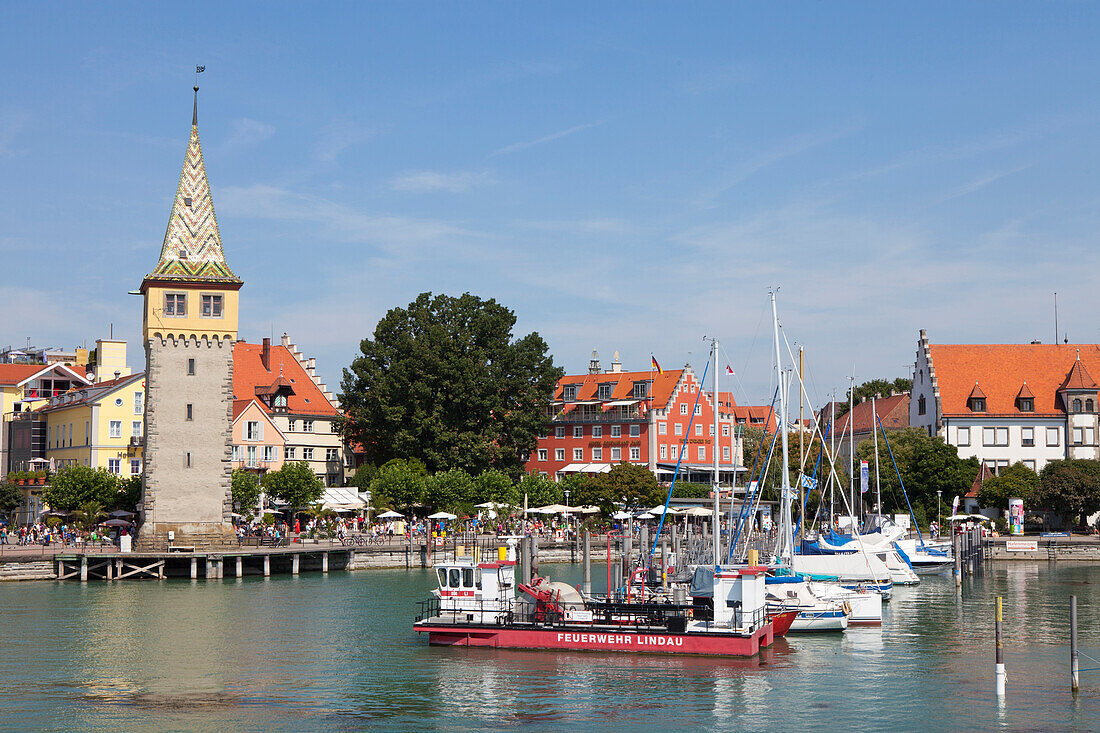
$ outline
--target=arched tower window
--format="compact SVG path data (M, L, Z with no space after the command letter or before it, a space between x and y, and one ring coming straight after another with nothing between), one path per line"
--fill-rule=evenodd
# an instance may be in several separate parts
M1075 398L1072 403L1072 411L1075 413L1080 413L1082 410L1082 403L1079 398Z
M1094 412L1094 399L1087 399L1085 402L1085 411L1089 413Z

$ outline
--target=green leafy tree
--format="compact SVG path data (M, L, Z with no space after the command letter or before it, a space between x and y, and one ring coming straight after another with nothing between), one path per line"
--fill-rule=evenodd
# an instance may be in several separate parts
M514 482L504 473L498 470L490 469L477 476L475 480L475 503L493 502L515 506L521 503L521 497Z
M984 507L993 507L1003 510L1008 510L1008 502L1010 498L1021 498L1027 504L1032 492L1039 483L1039 475L1022 463L1018 462L1002 470L999 475L988 478L982 483L977 496L980 505Z
M854 394L854 403L858 404L868 400L877 395L885 397L893 393L906 393L912 390L912 379L900 377L892 380L884 379L872 379L857 386L852 390L848 390ZM848 405L846 401L837 403L836 410L836 418L848 412ZM844 395L847 399L848 394Z
M564 496L561 485L556 483L536 472L531 472L524 475L517 487L517 506L522 506L524 495L530 508L564 502Z
M314 474L305 461L285 463L279 470L265 474L261 482L264 490L269 496L285 502L296 512L317 502L324 493L324 482Z
M379 469L371 463L365 463L358 468L348 484L355 487L360 492L364 492L370 489L371 484L379 473Z
M251 516L257 508L261 491L260 481L255 473L241 469L233 469L231 480L232 498L240 513L246 516Z
M613 466L609 472L592 476L578 474L559 483L564 487L570 488L570 503L577 505L597 505L606 514L612 513L625 502L628 506L638 508L648 508L664 502L668 490L659 484L653 474L645 467L623 462Z
M111 505L111 509L119 509L127 511L134 512L138 503L141 501L142 493L142 480L140 475L126 477L118 482L118 490L114 500Z
M96 501L87 501L71 513L72 520L84 528L89 529L96 526L101 520L107 516L107 512L104 510L103 505Z
M114 504L118 491L118 477L104 468L93 469L85 466L75 464L63 468L53 475L43 494L44 499L51 509L61 511L70 511L90 502L94 502L101 506L110 506Z
M16 485L6 482L0 483L0 517L8 517L22 502L23 498L23 494Z
M1045 510L1060 517L1064 527L1075 519L1084 524L1086 516L1100 510L1100 461L1084 459L1067 459L1048 462L1041 471L1039 483L1025 502L1033 508Z
M979 464L976 458L960 459L956 447L947 444L938 436L931 437L918 427L888 432L889 448L880 431L878 443L879 474L884 510L888 512L908 512L898 475L899 471L915 515L921 516L935 516L937 511L937 491L942 492L943 501L949 506L954 496L965 494L971 487L979 469ZM869 460L873 477L875 455L873 440L867 439L856 446L857 459ZM896 472L891 459L890 448L899 468Z
M439 472L424 479L423 486L424 503L436 510L459 510L463 513L468 513L475 502L476 490L475 480L468 475L464 470L457 468Z
M515 313L493 300L483 300L468 293L458 297L423 293L406 308L391 309L377 324L372 338L362 340L359 355L343 373L340 400L349 416L340 424L343 436L362 445L371 461L378 464L396 458L419 458L433 472L459 467L474 475L494 467L518 479L523 469L522 456L532 450L545 423L544 410L563 371L554 366L545 342L536 332L514 339Z
M371 483L372 496L383 496L388 498L396 508L406 509L423 501L427 472L423 463L415 459L393 459L381 466L378 476Z

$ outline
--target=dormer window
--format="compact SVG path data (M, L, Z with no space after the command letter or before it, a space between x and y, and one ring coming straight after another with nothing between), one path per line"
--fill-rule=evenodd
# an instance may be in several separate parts
M650 382L645 381L634 382L633 389L633 397L637 399L644 399L649 397L649 392Z
M574 385L568 385L563 388L563 400L567 402L571 402L576 400L577 387Z
M607 400L611 399L612 393L612 384L609 383L605 384L600 384L598 388L598 394L597 399L602 400Z
M970 408L972 412L986 412L986 403L985 398L975 398L970 399Z
M1033 398L1020 398L1018 401L1018 407L1021 412L1034 412L1034 403Z

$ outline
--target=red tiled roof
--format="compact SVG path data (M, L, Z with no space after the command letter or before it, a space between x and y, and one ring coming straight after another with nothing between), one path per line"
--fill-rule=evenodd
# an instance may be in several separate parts
M232 418L234 422L240 415L253 401L253 399L234 399ZM264 409L264 405L257 400L257 403L262 410Z
M856 435L870 433L877 428L873 415L877 413L878 419L887 430L908 427L909 394L902 393L875 400L873 414L871 399L854 405L852 410L837 418L834 432L836 436L847 435L853 428Z
M554 401L562 401L564 385L578 385L576 401L596 400L599 384L613 384L611 399L631 399L633 394L633 386L635 382L653 380L651 394L654 404L662 406L668 403L684 370L666 370L660 374L655 371L614 372L596 374L567 375L559 379L554 395Z
M984 481L985 480L994 476L994 474L987 464L983 463L970 489L965 495L966 498L977 498L978 493Z
M0 364L0 385L15 385L52 366L57 367L63 366L80 376L86 378L86 373L83 367L58 364L53 365L33 364Z
M1019 414L1016 398L1024 381L1035 395L1034 410L1037 415L1064 415L1064 407L1057 393L1075 368L1079 350L1081 366L1080 384L1088 384L1092 378L1084 379L1088 372L1100 373L1100 345L1009 344L1005 345L932 345L930 347L933 368L939 389L942 413L947 416L969 414L968 397L978 381L986 397L986 414ZM1097 389L1094 381L1091 386L1081 389Z
M288 411L293 414L322 415L339 415L338 411L328 400L288 349L281 345L271 345L269 363L270 369L266 369L261 361L262 345L238 341L234 345L233 358L234 362L233 377L234 400L247 400L255 397L257 388L268 388L277 382L280 374L291 383L294 392L288 396Z
M985 399L986 397L985 393L981 389L977 382L974 386L969 395L967 399Z
M1100 388L1092 378L1079 359L1077 359L1074 364L1062 385L1060 389L1067 390L1074 390L1083 389L1096 390Z
M1028 386L1025 380L1020 390L1017 394L1017 399L1024 398L1034 398L1034 395L1028 387Z

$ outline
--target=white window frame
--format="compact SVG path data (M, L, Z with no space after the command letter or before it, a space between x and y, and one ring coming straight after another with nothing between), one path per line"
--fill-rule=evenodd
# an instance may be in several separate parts
M1084 445L1084 427L1072 427L1072 435L1073 445Z
M555 438L565 438L565 426L557 426L555 429Z
M565 448L559 448L555 450L555 457L556 461L561 462L565 461Z
M686 402L682 402L680 405L680 414L683 415L687 415L688 413L688 406Z
M278 455L277 453L278 447L273 445L265 445L263 453L263 460L267 462L274 462L278 460Z
M611 459L614 463L616 461L621 461L621 447L611 447Z
M108 471L116 475L120 475L121 471L121 459L117 458L108 458Z
M248 420L245 425L245 440L252 442L258 442L263 440L263 426L261 421L255 420Z
M325 458L326 462L337 461L339 460L339 453L337 448L326 448L326 454Z
M668 451L667 450L667 445L661 444L659 447L659 454L661 460L667 460Z
M303 447L303 460L310 461L314 460L314 448L310 447Z
M635 461L640 460L640 447L636 446L631 446L629 449L629 453L630 459Z
M703 427L701 423L696 423L694 427L696 437L703 436Z
M616 438L621 437L621 425L610 425L611 430L610 434L612 438Z
M592 461L594 462L598 461L602 461L602 448L598 447L594 447L592 450Z
M658 435L667 435L667 424L664 420L658 423Z
M598 438L602 437L602 426L598 425L592 425L592 438Z
M1021 445L1024 447L1032 447L1035 445L1034 434L1034 427L1021 427Z
M674 434L677 436L682 436L683 432L683 423L674 423Z
M969 447L971 444L970 427L958 427L956 433L956 444L961 447Z
M730 437L730 425L727 424L722 426L722 436L725 437Z
M296 447L290 446L292 447L286 447L284 452L286 459L292 461L296 460Z
M548 458L548 449L538 449L538 461L542 462L546 462Z
M141 437L143 425L142 421L132 421L131 429L131 437Z
M252 468L256 468L259 466L258 461L258 453L256 445L248 445L246 448L246 467Z
M722 458L725 462L730 460L730 446L722 446Z
M137 458L132 458L130 462L130 469L131 475L139 475L141 472L141 460Z
M697 447L697 459L701 461L706 461L706 447L701 445Z
M122 437L122 420L111 420L109 423L109 437L117 439Z
M303 420L303 432L310 433L314 432L314 420Z
M629 437L640 437L640 424L631 424L629 427Z
M1046 427L1046 443L1047 447L1057 447L1061 445L1060 436L1060 430L1056 427Z
M133 414L135 415L139 415L143 414L144 406L144 393L140 391L135 391L133 405L134 403Z
M573 428L573 438L583 438L583 430L584 430L582 425L575 425Z

